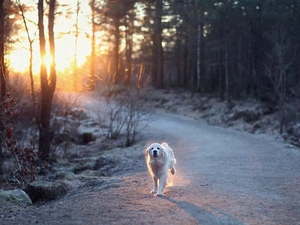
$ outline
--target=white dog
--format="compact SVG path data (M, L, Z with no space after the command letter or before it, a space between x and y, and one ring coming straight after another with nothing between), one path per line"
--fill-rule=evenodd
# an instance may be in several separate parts
M152 194L156 194L159 196L163 195L163 189L165 188L166 184L166 180L168 176L169 169L174 176L176 170L174 165L176 162L173 151L172 150L168 145L167 143L161 143L163 144L156 143L152 143L146 150L146 162L150 173L153 178L153 189L151 192Z

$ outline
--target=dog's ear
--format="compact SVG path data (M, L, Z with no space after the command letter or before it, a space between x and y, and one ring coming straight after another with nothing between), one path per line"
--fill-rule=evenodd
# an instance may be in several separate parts
M166 156L165 155L165 147L164 149L162 145L158 145L161 147L159 147L161 151L162 157Z
M144 153L145 155L149 153L149 146L145 151Z

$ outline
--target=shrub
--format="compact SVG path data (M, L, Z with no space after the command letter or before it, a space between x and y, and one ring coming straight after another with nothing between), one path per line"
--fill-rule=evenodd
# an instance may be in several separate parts
M146 121L152 113L152 109L147 106L147 87L126 86L122 86L118 85L117 87L112 85L105 88L105 92L103 94L103 99L104 105L101 105L97 108L96 113L97 114L100 127L103 131L108 139L116 139L125 134L126 140L127 141L123 144L127 147L134 143L137 134L139 130L146 126L142 122Z
M31 143L31 145L26 147L22 146L14 137L15 131L14 133L13 121L15 114L17 102L11 97L10 93L7 93L4 98L0 105L0 125L1 123L0 135L1 151L3 158L2 167L4 161L12 157L14 160L14 165L12 171L10 171L10 179L17 183L18 187L23 187L29 182L34 181L37 171L39 167L36 166L37 154L34 143Z

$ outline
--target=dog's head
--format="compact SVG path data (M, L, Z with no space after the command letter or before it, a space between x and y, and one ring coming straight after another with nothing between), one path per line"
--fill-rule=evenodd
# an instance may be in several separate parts
M151 158L156 158L163 157L164 155L164 150L161 145L157 143L155 143L151 144L146 150L146 154L147 153L149 154Z

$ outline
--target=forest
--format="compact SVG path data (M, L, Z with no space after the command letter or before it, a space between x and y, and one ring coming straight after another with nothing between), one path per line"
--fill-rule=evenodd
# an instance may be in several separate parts
M0 100L1 104L0 125L1 141L0 162L2 168L7 148L20 153L19 157L23 157L25 163L30 163L34 158L34 145L24 148L17 145L14 137L13 119L16 114L20 117L33 118L40 135L36 139L40 159L49 161L49 154L54 130L51 126L52 106L55 93L59 91L74 92L92 92L102 87L99 83L140 87L150 86L154 88L167 90L179 88L195 93L214 96L228 103L236 99L245 100L252 98L268 103L272 111L278 110L280 117L280 133L284 132L285 124L290 120L296 121L300 119L295 109L290 107L290 103L300 104L299 44L300 40L300 0L214 0L91 0L87 1L45 0L0 0ZM16 105L25 97L31 104L16 110ZM22 172L30 174L30 170Z

